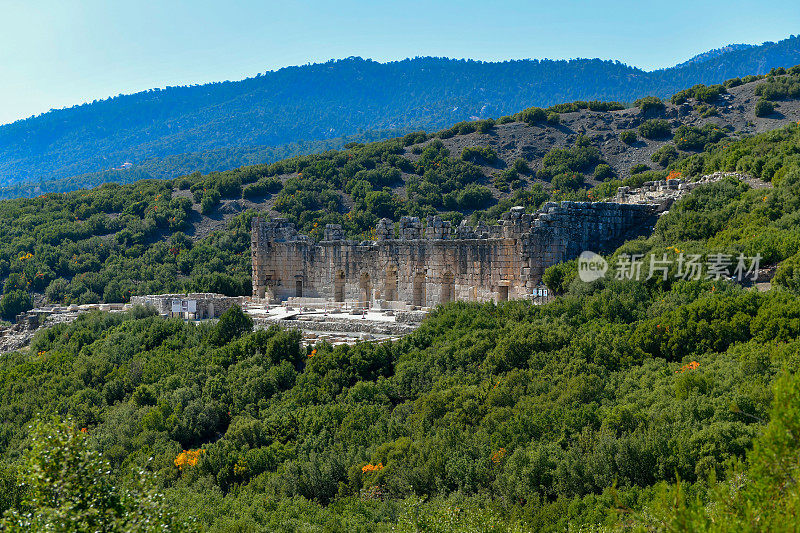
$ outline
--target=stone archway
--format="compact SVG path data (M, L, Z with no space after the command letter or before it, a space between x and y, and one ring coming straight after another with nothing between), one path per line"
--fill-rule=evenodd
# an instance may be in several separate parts
M334 302L344 302L345 298L345 275L344 271L340 270L336 272L334 280Z

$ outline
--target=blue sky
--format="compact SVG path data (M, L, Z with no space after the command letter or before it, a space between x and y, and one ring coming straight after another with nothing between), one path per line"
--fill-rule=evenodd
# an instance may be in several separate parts
M495 0L425 1L409 0L398 2L345 0L261 2L256 1L88 0L0 0L0 123L99 98L156 87L239 79L277 68L357 55L383 61L426 55L495 60L526 58L555 58L595 57L614 59L649 70L669 66L704 51L731 43L775 41L800 32L800 9L796 1L619 1L501 1Z

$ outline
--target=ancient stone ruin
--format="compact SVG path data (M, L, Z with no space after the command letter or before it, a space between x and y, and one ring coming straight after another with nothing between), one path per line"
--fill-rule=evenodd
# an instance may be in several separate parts
M417 217L402 217L396 229L389 219L382 219L376 227L376 241L358 242L345 239L341 226L330 224L325 228L323 241L318 242L298 233L295 225L281 219L254 218L252 225L252 262L253 296L275 302L297 298L316 299L333 303L355 302L364 308L376 306L386 309L432 306L451 301L502 301L510 299L532 299L542 287L541 282L545 267L577 257L583 250L602 251L612 248L633 232L647 226L657 206L649 204L637 205L603 202L565 202L549 202L534 214L526 213L522 207L511 208L495 225L468 226L464 223L456 227L436 216L428 217L425 227Z
M657 204L657 211L662 212L670 208L673 203L686 194L698 187L721 181L727 178L733 178L744 182L754 188L764 188L771 187L770 184L754 178L747 174L735 172L716 172L692 181L680 178L646 182L639 188L619 187L616 196L611 200L616 203L629 204Z
M214 293L190 293L186 294L167 294L136 296L131 297L131 305L153 306L160 315L190 319L204 319L217 318L234 305L243 306L245 299L241 297L230 297Z

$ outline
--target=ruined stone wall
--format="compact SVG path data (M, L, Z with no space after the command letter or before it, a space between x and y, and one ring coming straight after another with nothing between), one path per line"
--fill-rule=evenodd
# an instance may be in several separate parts
M194 300L196 303L196 312L192 318L200 319L213 318L217 318L234 305L243 305L244 301L244 297L229 297L224 295L213 293L191 293L187 294L168 294L135 296L131 297L131 305L141 305L154 307L160 315L168 316L172 314L172 300Z
M376 229L376 240L364 242L345 240L341 226L327 225L322 242L317 243L298 233L294 225L283 220L253 219L252 231L253 296L278 301L297 296L325 299L334 302L357 302L364 307L378 301L401 302L420 307L427 307L453 300L470 301L497 301L531 297L546 267L575 257L583 250L599 251L616 242L630 229L642 225L652 211L652 206L609 203L551 202L532 215L519 206L505 213L497 225L455 226L436 217L428 217L425 226L416 217L402 217L396 230L390 221L382 219Z
M716 172L701 177L692 181L680 178L666 180L645 182L641 187L632 189L626 186L619 187L616 195L612 201L616 203L629 204L657 204L659 213L670 209L673 203L696 188L723 180L727 178L732 178L742 181L755 188L766 188L772 186L745 173L733 172Z

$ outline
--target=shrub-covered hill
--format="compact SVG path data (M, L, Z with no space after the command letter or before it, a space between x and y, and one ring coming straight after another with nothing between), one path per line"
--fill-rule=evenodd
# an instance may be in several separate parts
M670 103L644 98L634 110L617 110L614 103L576 102L543 110L534 108L500 119L462 123L433 135L417 133L383 142L349 145L347 149L205 175L197 173L174 180L146 180L126 185L108 184L94 189L0 202L0 280L3 288L0 315L8 320L43 297L55 303L127 302L132 294L188 290L207 290L233 295L250 294L249 230L251 217L258 212L285 217L317 239L327 223L341 223L351 237L368 239L379 218L438 214L457 223L466 217L490 221L515 204L533 210L549 199L600 199L613 194L618 186L665 178L671 170L691 177L718 170L740 170L767 181L787 175L796 166L797 124L770 133L738 134L706 120L735 121L752 114L754 131L781 127L799 112L796 97L800 81L797 67L753 80L731 80L727 86L695 87L675 95ZM759 99L777 106L772 115L756 119L752 108L739 111L730 102ZM691 108L701 102L709 102L720 115L699 119ZM771 255L778 262L796 252L786 249ZM666 127L672 137L647 139ZM647 160L655 170L645 170L638 160ZM586 127L617 129L615 134Z
M0 127L0 185L11 186L24 182L47 186L50 180L113 169L129 161L154 177L177 177L188 162L201 163L191 170L225 170L253 161L270 162L284 156L310 153L316 143L367 133L367 137L389 129L405 132L421 129L433 131L463 120L504 115L532 105L546 106L569 100L618 100L629 103L650 93L664 98L679 90L698 83L715 84L732 77L765 73L771 69L800 63L800 38L792 38L745 49L736 49L668 69L647 72L612 61L578 59L569 61L527 60L492 63L424 57L383 64L357 58L286 68L245 80L186 87L172 87L113 98L51 112Z
M679 154L662 172L634 173L624 181L633 184L674 171L691 177L719 170L747 172L773 185L756 191L732 179L695 189L658 220L652 236L623 244L609 259L613 265L625 254L761 255L763 264L778 264L771 291L759 292L725 280L601 280L588 285L577 279L574 261L549 268L545 280L561 297L543 307L517 301L498 306L456 303L435 310L418 331L396 342L301 348L298 333L276 329L253 331L250 320L235 308L215 324L195 325L156 317L141 309L115 315L97 313L39 332L27 351L5 355L0 372L0 529L40 532L70 525L74 530L143 531L553 531L576 530L794 531L800 506L800 422L800 295L800 126L793 124L773 131L717 140L714 128L675 130L671 143ZM532 109L511 117L507 124L469 123L433 137L419 135L235 171L0 202L0 269L5 285L0 307L7 317L30 304L31 294L64 301L126 301L131 293L191 289L239 293L249 292L249 219L259 207L289 217L315 236L324 222L342 222L352 236L366 235L379 216L444 212L450 217L490 218L517 202L532 209L548 198L601 198L624 182L612 177L593 186L554 187L551 181L601 149L587 136L543 158L536 170L515 169L528 182L504 192L485 176L485 146L459 153L450 145L461 138L548 119L548 112ZM757 81L753 94L788 109L797 75L777 73ZM718 90L699 87L675 96L675 105L707 99ZM639 103L640 113L669 113L650 98Z
M402 151L394 152L415 162L428 139L440 138L451 155L476 164L488 185L499 193L506 193L537 179L532 173L557 189L575 189L617 176L625 177L648 169L661 170L683 154L703 150L706 145L731 137L768 131L800 119L800 71L799 67L774 69L767 75L728 79L722 84L708 86L700 85L679 91L667 102L651 96L636 100L629 109L619 102L581 101L557 104L545 109L530 108L513 115L460 123L433 134L411 133L403 137ZM13 198L74 190L110 182L129 183L143 179L177 175L162 171L165 160L155 158L130 167L52 180L23 183L0 189L0 197ZM255 149L239 154L227 148L170 157L168 164L187 171L216 169L211 161L223 156L232 167L263 160L264 149ZM368 140L388 137L391 132L385 131L305 144L310 152L363 144ZM292 150L268 149L275 159L292 154ZM330 160L331 151L320 156ZM414 172L400 166L401 173ZM592 149L575 151L590 144Z
M149 315L142 309L115 315L97 312L38 333L29 350L7 356L0 370L0 497L5 525L39 531L66 519L100 529L149 517L150 527L210 531L558 531L598 528L738 531L791 529L787 521L797 510L798 442L800 297L787 289L762 293L725 281L619 281L611 278L586 285L566 266L557 267L567 294L543 307L516 300L501 305L453 303L436 310L417 331L397 342L301 348L299 333L275 328L253 331L251 321L236 307L215 324L196 325ZM696 190L659 221L654 236L627 244L617 253L747 251L753 226L768 227L774 244L797 250L799 230L792 222L800 212L800 175L795 168L765 194L730 180Z

